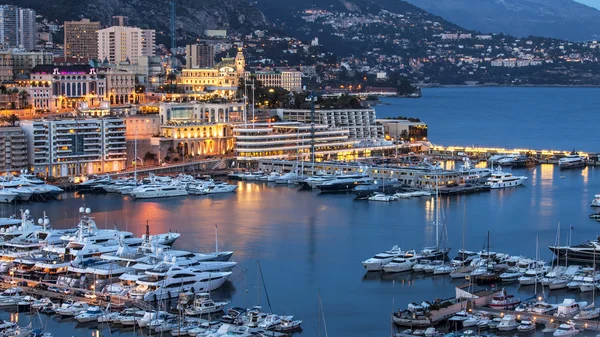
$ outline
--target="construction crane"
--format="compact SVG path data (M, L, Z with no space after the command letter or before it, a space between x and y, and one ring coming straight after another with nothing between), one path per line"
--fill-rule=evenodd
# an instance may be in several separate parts
M176 38L176 27L175 23L176 17L176 1L174 0L170 0L170 19L171 41L171 66L172 72L175 67L175 58Z

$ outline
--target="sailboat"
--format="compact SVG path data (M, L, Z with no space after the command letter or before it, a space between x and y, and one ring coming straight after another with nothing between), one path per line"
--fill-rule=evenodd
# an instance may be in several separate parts
M435 247L424 247L421 251L421 255L423 259L434 260L440 260L445 261L450 250L450 248L444 247L440 247L440 236L439 229L440 225L439 216L440 211L439 194L439 188L438 184L437 175L435 181L436 187L435 210L435 221L434 223L436 231L436 243ZM448 240L444 240L444 243Z
M474 282L478 284L489 284L497 282L499 278L499 274L492 269L490 265L491 260L490 251L490 233L488 230L487 237L487 243L486 266L481 269L481 268L474 271L471 275Z
M582 311L573 318L577 319L588 320L595 319L599 317L600 317L600 308L595 308L595 290L597 285L594 282L592 289L593 294L592 295L592 302L589 306L585 307ZM595 259L596 253L594 248L594 253L593 266L594 274L596 271ZM592 276L592 280L596 280L594 276Z

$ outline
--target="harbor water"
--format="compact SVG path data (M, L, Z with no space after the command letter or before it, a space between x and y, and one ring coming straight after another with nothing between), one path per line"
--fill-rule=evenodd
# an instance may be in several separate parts
M154 234L173 230L183 234L174 247L193 251L211 251L215 249L215 231L218 226L219 249L236 251L232 259L239 263L230 282L213 294L216 299L231 299L231 306L252 306L258 304L279 314L291 314L304 321L302 336L317 336L319 319L318 296L320 292L328 333L333 336L384 336L390 333L390 313L412 302L453 297L454 286L464 283L445 276L428 276L406 273L385 275L366 272L360 262L396 244L407 250L435 244L434 197L405 199L389 203L358 201L348 194L323 195L316 192L298 191L297 187L277 186L265 183L237 182L239 186L235 195L193 196L154 200L131 200L120 195L92 195L64 194L61 201L0 206L0 217L17 213L19 207L29 208L36 218L45 211L55 229L73 227L78 219L77 209L84 204L91 209L99 228L112 228L116 223L120 229L143 235L147 221ZM600 142L593 131L600 119L593 111L599 101L597 89L529 88L485 88L481 89L428 89L421 100L388 100L392 105L378 107L378 113L419 117L428 123L431 141L441 144L507 146L567 149L575 147L588 151L600 150ZM555 242L557 223L561 223L561 243L565 242L571 228L573 244L593 239L600 233L600 224L587 217L592 210L589 204L595 194L600 192L600 172L594 167L560 171L557 166L546 164L529 169L513 169L514 174L529 176L524 186L478 194L442 197L441 221L446 225L451 258L462 246L470 250L482 250L489 230L492 251L535 257L536 237L539 237L541 257L549 261L553 255L546 247ZM48 320L47 329L59 336L99 336L95 326L60 321L43 316ZM557 303L567 296L592 302L592 293L577 293L546 290L548 303ZM533 286L521 287L512 283L506 290L525 298L535 295ZM563 104L562 108L552 107L556 100L571 100L578 105ZM133 331L112 330L112 336L133 336ZM20 325L26 325L31 316L19 314ZM15 319L14 315L0 311L0 319ZM264 276L264 282L257 277L257 260ZM453 168L456 163L448 162L445 168Z

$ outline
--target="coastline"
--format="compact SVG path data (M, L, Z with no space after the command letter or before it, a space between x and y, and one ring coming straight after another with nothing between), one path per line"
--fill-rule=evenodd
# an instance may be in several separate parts
M539 85L531 84L512 85L500 84L495 84L491 83L487 84L474 84L452 85L446 85L426 83L416 83L413 85L423 88L474 88L497 87L501 87L530 88L592 88L600 88L600 85L572 85L550 84Z

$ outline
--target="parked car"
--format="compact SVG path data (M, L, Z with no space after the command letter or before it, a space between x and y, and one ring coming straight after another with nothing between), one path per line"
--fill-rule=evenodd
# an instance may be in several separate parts
M49 288L46 284L42 283L39 283L34 286L34 289L43 290L49 290Z
M87 295L86 293L80 290L76 290L76 292L75 290L73 294L74 296L83 297L88 297L85 295Z
M59 293L61 292L61 289L57 287L53 286L51 286L46 289L49 291Z
M18 283L17 281L17 286L27 287L28 285L29 284L25 281L19 281Z
M85 296L85 298L91 299L95 299L97 297L96 294L95 294L91 292L86 292L84 296Z
M58 292L69 295L72 292L67 288L63 288Z

